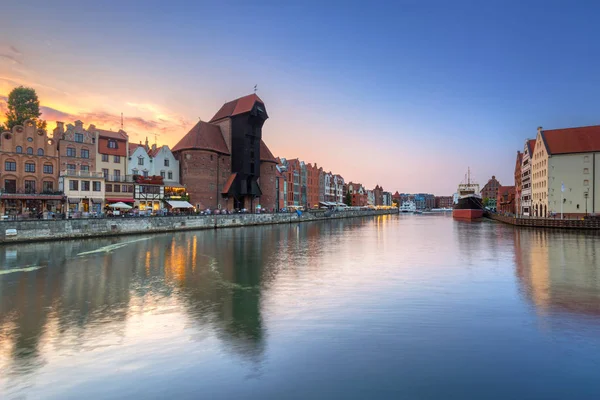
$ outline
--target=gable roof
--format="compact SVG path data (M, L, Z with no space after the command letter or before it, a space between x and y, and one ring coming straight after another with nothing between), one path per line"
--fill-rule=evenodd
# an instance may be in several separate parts
M527 141L528 151L530 156L530 158L533 153L535 149L536 139L531 139Z
M234 100L229 102L225 103L213 117L209 122L213 122L218 120L236 115L245 113L251 111L256 101L264 104L264 102L255 94L251 94Z
M542 130L541 135L549 155L577 153L592 152L600 151L600 125L594 126L580 127L550 130Z
M220 129L218 126L200 120L172 149L173 153L183 150L190 149L207 150L229 155L230 154Z
M88 130L92 127L94 127L93 130L98 133L100 137L116 139L117 140L127 140L128 136L126 132L121 130L117 132L106 130L95 128L92 124Z
M277 163L277 161L267 146L261 138L260 147L260 161Z
M152 157L154 158L163 148L167 148L167 150L169 149L168 145L163 145L155 148L151 148L148 150L148 154Z
M144 145L135 143L129 143L129 148L128 146L129 154L129 155L133 154L138 147L144 147Z

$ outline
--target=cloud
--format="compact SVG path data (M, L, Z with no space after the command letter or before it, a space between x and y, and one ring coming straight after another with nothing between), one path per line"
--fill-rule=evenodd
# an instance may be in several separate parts
M8 60L16 64L22 64L22 62L15 57L8 54L0 54L0 58Z
M21 59L22 58L22 54L17 48L12 45L0 44L0 59L4 59L9 61L13 63L22 65L23 63Z
M22 54L15 46L11 45L9 45L10 50L11 50L17 55L22 55Z

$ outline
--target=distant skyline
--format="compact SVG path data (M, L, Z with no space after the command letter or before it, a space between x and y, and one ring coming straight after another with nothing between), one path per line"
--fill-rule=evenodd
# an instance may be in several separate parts
M172 146L200 119L209 120L225 102L250 93L258 83L258 95L265 101L269 116L262 135L275 156L303 159L373 189L378 184L393 192L425 192L450 196L469 168L482 187L493 174L504 185L512 184L516 151L522 149L526 138L534 138L538 125L548 129L599 124L600 53L598 49L600 3L533 0L528 2L418 1L382 2L304 2L295 4L275 2L144 2L143 6L133 1L78 2L21 1L3 5L0 39L0 107L3 121L6 95L18 84L36 88L50 132L58 119L68 124L78 119L106 129L119 130L120 114L124 113L124 127L135 143L147 139Z

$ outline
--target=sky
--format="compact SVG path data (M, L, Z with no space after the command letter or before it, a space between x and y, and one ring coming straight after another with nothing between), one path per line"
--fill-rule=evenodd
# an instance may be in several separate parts
M119 130L121 116L132 141L146 140L172 146L200 119L208 121L225 102L252 93L255 84L270 116L263 128L263 138L275 156L303 159L371 188L378 184L390 191L452 195L470 167L472 176L482 185L494 174L505 185L513 184L516 152L523 149L525 139L535 137L538 125L547 129L600 124L600 31L598 2L534 1L313 1L294 2L232 1L98 1L10 1L3 5L0 33L0 109L5 109L6 95L18 84L36 88L50 131L57 125L53 121L94 123L99 128Z

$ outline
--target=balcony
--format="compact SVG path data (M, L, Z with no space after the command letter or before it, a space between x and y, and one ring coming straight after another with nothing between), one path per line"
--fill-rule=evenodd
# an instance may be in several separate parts
M19 190L9 189L0 188L0 199L11 199L34 200L60 200L64 197L64 193L60 191L49 190L37 191L28 189L24 190L20 189Z
M107 182L120 183L133 183L134 181L133 175L104 175L104 177Z
M61 171L60 176L67 177L72 177L91 178L104 178L103 174L100 172L83 171L67 170L63 170L65 171Z

